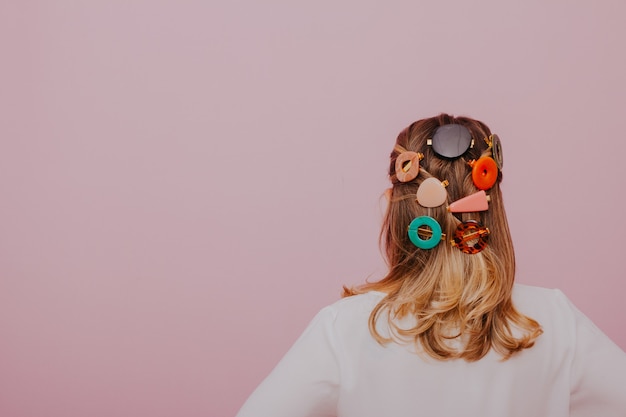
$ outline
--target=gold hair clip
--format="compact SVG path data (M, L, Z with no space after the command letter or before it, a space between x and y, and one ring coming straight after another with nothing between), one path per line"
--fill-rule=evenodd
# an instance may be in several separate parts
M493 159L496 163L499 170L501 170L503 165L502 148L501 142L497 134L492 134L488 137L484 138L484 140L487 144L491 150Z

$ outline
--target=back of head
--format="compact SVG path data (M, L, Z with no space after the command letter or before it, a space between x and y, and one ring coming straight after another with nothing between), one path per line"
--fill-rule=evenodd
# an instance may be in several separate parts
M542 332L538 323L516 311L511 300L515 270L514 252L500 190L502 157L499 139L484 123L469 118L442 115L414 122L400 133L391 155L389 175L393 187L388 191L389 204L380 234L390 271L380 282L368 284L356 290L347 290L346 295L377 289L388 294L370 316L370 329L379 343L412 339L423 352L437 359L462 358L469 361L481 359L492 347L505 358L531 345ZM376 323L382 315L388 318L392 336L386 339L377 330ZM399 327L397 319L412 315L414 326Z

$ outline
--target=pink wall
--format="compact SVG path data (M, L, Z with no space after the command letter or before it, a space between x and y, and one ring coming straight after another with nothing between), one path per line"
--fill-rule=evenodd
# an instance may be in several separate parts
M381 195L386 185L387 156L397 132L413 120L445 111L485 120L504 141L504 191L518 256L520 282L560 288L620 346L626 348L623 251L626 223L622 217L626 53L624 49L624 1L576 2L533 0L510 5L495 0L444 2L311 1L304 5L288 1L17 1L0 3L1 85L0 98L0 414L4 417L231 416L320 307L338 298L340 286L378 277L385 271L377 247Z

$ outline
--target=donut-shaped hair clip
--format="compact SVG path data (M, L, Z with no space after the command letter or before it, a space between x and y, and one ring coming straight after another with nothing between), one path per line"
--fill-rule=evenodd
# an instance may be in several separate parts
M493 187L497 180L499 171L496 162L491 157L485 156L476 160L472 160L468 162L472 169L472 179L475 186L480 190L487 190Z
M502 170L503 165L503 161L502 148L501 142L497 134L493 134L486 138L485 140L491 150L492 157L496 163L499 170Z
M452 159L457 158L465 153L469 148L473 147L474 142L469 131L465 126L457 124L449 124L438 127L435 131L432 138L427 140L427 145L432 146L433 151L439 156Z
M408 228L408 235L411 242L417 247L421 249L431 249L438 245L440 241L444 238L440 224L433 218L429 216L421 216L412 220ZM423 239L420 235L428 237L427 239Z
M416 193L416 198L421 207L430 208L441 206L447 200L447 193L445 187L449 185L448 180L440 181L436 178L432 177L424 180L420 185Z
M458 225L455 231L454 237L451 241L451 244L459 249L463 252L469 254L475 254L481 252L487 245L488 237L490 233L489 229L483 226L478 222L474 220L468 220Z
M399 154L396 159L395 166L395 173L398 181L403 182L407 182L411 181L417 177L419 173L419 162L424 156L423 154L411 151L406 151Z

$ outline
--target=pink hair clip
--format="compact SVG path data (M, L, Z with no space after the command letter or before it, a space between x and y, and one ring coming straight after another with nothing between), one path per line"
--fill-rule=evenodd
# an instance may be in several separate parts
M416 193L416 198L419 204L424 207L429 208L441 206L447 198L447 193L445 187L449 184L447 180L440 181L436 178L432 177L424 180L420 185Z
M419 161L424 158L424 154L411 151L407 151L400 153L396 159L395 166L395 171L398 181L403 182L407 182L411 181L417 177L419 173Z
M488 202L490 201L490 197L486 194L484 190L482 190L475 193L455 201L448 206L447 209L449 212L456 213L460 213L475 212L484 211L488 210Z

